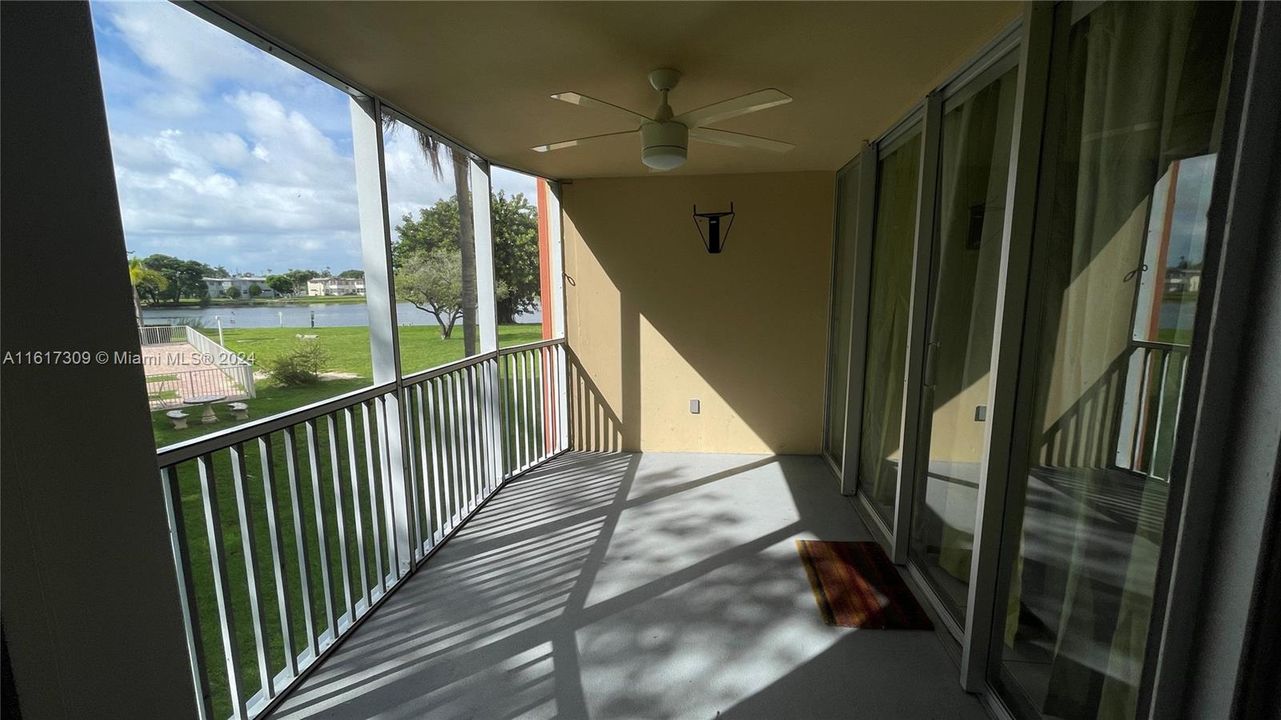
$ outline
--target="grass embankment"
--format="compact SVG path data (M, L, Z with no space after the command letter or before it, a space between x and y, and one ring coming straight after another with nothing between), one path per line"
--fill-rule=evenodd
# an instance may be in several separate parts
M309 609L318 633L327 627L326 595L339 616L345 611L347 587L358 598L363 587L376 585L378 560L373 541L377 528L386 528L377 449L380 444L376 419L369 417L373 453L366 452L363 410L352 412L350 435L345 414L338 414L331 430L328 417L316 422L314 464L304 428L298 430L294 445L299 493L291 495L287 470L290 454L285 432L271 434L269 462L273 472L282 556L286 605L292 617L288 631L295 655L309 644L304 623L305 611ZM226 345L234 351L254 355L258 366L292 346L296 334L315 334L331 355L330 371L357 374L358 378L328 381L301 388L280 387L268 379L257 383L257 397L249 401L252 418L263 418L371 384L367 328L265 329L225 330ZM178 480L200 628L216 717L228 717L232 712L202 490L195 461L178 467ZM228 575L228 590L238 649L237 661L246 697L260 689L255 634L231 454L225 450L212 454L213 480ZM255 442L244 445L244 486L258 565L264 647L272 673L284 668L285 651L267 515L265 472L260 446ZM462 359L462 338L441 340L435 327L401 328L402 362L407 373ZM221 423L175 431L162 412L152 413L158 446L241 424L231 420L224 407L218 407ZM508 347L540 339L540 327L527 325L500 327L500 343ZM427 497L419 519L431 532L435 506L443 498ZM537 407L529 409L531 441L542 435ZM301 527L306 562L300 562L295 528ZM311 592L303 592L300 567L308 567ZM326 559L322 561L317 516L322 518ZM356 539L358 528L365 541L363 571ZM391 571L385 543L381 560L384 572ZM451 497L459 497L459 478L452 478ZM445 417L433 419L428 407L428 420L448 428ZM447 515L460 509L451 505L440 509ZM500 371L500 387L507 387L505 372ZM339 543L339 517L346 544ZM327 594L323 578L331 578Z

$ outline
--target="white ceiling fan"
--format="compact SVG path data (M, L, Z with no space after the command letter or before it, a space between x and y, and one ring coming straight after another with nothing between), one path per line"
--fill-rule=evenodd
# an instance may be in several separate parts
M682 74L675 69L660 68L649 73L649 82L660 94L660 104L652 117L576 92L554 93L551 98L577 105L610 111L640 124L636 129L591 136L536 146L532 150L543 152L573 147L593 140L639 132L642 140L642 163L655 170L664 171L679 167L686 161L688 141L692 139L708 143L733 147L760 149L780 153L793 149L794 145L786 142L706 127L711 124L735 117L771 108L791 102L792 98L778 89L769 88L719 102L675 116L668 102L668 94L677 84Z

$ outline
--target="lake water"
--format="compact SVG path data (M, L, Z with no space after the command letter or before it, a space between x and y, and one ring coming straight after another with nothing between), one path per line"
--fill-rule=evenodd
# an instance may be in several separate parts
M291 328L368 326L367 306L363 303L310 303L305 304L176 308L143 308L144 324L151 325L184 324L196 319L203 328L217 328L220 318L223 329L241 328L286 327ZM434 316L417 308L408 302L397 303L398 324L412 326L437 325ZM540 322L541 314L535 312L518 315L516 321L520 323Z

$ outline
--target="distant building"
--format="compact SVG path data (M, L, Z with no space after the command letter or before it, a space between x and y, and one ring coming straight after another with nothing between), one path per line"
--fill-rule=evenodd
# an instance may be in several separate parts
M201 279L206 285L209 297L220 297L226 295L226 290L232 287L236 287L241 297L250 297L249 287L256 285L261 289L261 297L273 297L277 294L267 285L265 278L261 277L227 277L223 278L205 277Z
M363 278L328 277L319 277L307 281L307 296L365 296L365 282Z
M1164 292L1169 293L1198 292L1200 284L1201 272L1200 268L1188 268L1172 267L1166 269Z

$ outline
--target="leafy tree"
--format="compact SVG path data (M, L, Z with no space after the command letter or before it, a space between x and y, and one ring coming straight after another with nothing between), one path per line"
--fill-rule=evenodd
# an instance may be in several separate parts
M170 299L176 301L183 297L199 297L208 290L202 278L213 276L226 277L225 271L220 273L221 268L213 268L206 264L192 260L184 260L171 256L160 254L154 254L142 259L142 264L158 272L168 280L168 288L171 293Z
M314 278L322 276L322 273L313 270L305 269L290 269L283 275L289 278L292 284L292 292L295 294L305 294L307 290L307 281Z
M143 324L140 296L140 288L145 287L156 296L168 286L168 280L156 270L146 266L142 260L134 258L129 260L128 268L130 281L133 291L133 299L137 323L140 328Z
M461 316L464 333L464 351L466 356L474 355L478 350L476 267L472 203L470 188L470 163L466 155L446 146L429 133L414 131L420 150L439 180L443 177L441 154L442 147L451 159L455 190L456 220L458 231L454 236L460 263ZM387 133L395 132L400 124L389 114L384 120L384 128Z
M463 315L462 299L463 295L463 279L460 258L447 247L441 246L403 256L395 274L395 281L397 297L432 315L440 326L441 339L449 339L456 323Z
M497 318L499 323L513 323L516 315L536 307L540 291L537 216L536 208L520 193L509 197L502 190L492 198L492 225L495 239L494 246L495 277L497 289ZM398 241L393 248L393 263L400 264L406 256L445 247L455 254L459 253L458 239L461 234L458 202L451 197L419 210L417 219L409 214L404 215L396 229Z
M251 283L247 289L248 294L251 300L256 299L263 294L263 289L256 283Z
M279 295L288 295L294 292L294 283L287 275L275 274L273 275L266 275L265 280L267 286Z
M363 279L365 275L364 271L359 269L349 269L339 273L338 277L342 278L359 279Z
M504 324L514 323L516 315L533 310L537 306L541 291L537 210L521 192L508 198L501 189L491 203L492 223L494 234L494 259L497 290L497 322Z
M226 297L233 300L240 298L241 292L238 287L233 285L224 289L223 294Z

